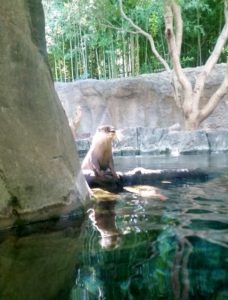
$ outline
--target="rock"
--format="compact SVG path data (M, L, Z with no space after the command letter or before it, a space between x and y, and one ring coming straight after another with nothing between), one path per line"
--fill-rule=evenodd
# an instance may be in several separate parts
M80 156L84 156L86 154L90 147L91 143L91 138L87 138L83 139L77 139L76 142L77 149Z
M0 22L0 27L5 29L0 31L1 48L0 73L0 92L1 96L0 109L0 218L4 224L12 224L19 219L40 220L68 211L82 205L81 202L86 201L88 193L87 185L80 171L80 166L73 138L68 125L68 121L55 91L47 61L47 57L44 30L44 18L41 0L16 1L13 5L6 1L1 1Z
M171 153L171 154L176 152L180 154L185 154L194 152L209 151L209 147L207 137L204 131L196 131L188 132L182 131L180 132L169 132L168 134L164 135L160 141L160 152L166 152Z
M115 201L119 200L121 196L118 194L109 192L109 191L99 188L93 188L92 191L93 195L95 199L93 199L97 202L104 201L106 202L107 201Z
M177 156L182 154L195 153L224 151L228 151L228 130L225 129L213 130L179 131L178 129L163 128L158 128L141 127L137 128L129 128L118 131L121 136L121 139L117 140L113 143L113 151L114 155L127 156L133 155L164 154L169 154L173 156ZM89 140L83 139L76 141L80 154L83 156L89 149L90 144Z
M137 129L135 128L126 128L128 129L118 130L117 134L117 138L115 140L113 144L114 154L117 155L134 155L138 154ZM118 139L119 134L121 137L121 139Z
M176 123L172 125L168 128L169 130L170 131L180 131L181 129L181 127L179 123Z
M173 131L178 128L172 128L173 124L178 124L182 129L184 126L184 119L180 108L174 103L170 72L159 72L161 73L148 74L132 78L125 78L109 80L82 80L71 83L56 83L55 87L58 94L69 119L73 117L76 107L80 105L83 113L78 133L78 139L85 134L93 135L99 125L105 124L111 124L117 129L138 128L142 127L157 128L169 128ZM214 128L228 128L228 95L226 95L211 116L208 117L201 125L201 129ZM226 64L219 64L214 67L206 82L202 99L202 103L205 103L218 87L222 81L225 73ZM201 71L201 67L189 68L185 69L186 74L193 83L197 75Z
M43 299L67 299L69 295L69 291L72 286L66 282L71 282L72 276L75 272L75 256L80 256L80 248L77 242L79 239L80 231L79 229L84 218L83 215L67 220L51 220L34 224L30 224L26 226L14 228L1 235L0 260L1 270L2 274L9 274L6 281L6 276L0 276L1 299L13 300L28 299L38 300ZM53 274L57 274L56 278L53 282ZM58 265L58 272L55 270ZM9 238L4 239L4 235Z
M147 127L147 128L140 127L137 131L138 135L138 145L140 153L141 154L149 154L158 153L162 151L164 152L163 148L160 150L163 146L162 142L161 142L164 136L168 137L168 129L162 128L151 128Z
M161 190L156 187L145 185L135 185L137 186L124 187L124 190L129 191L127 192L133 193L140 196L140 197L148 199L158 199L162 201L164 201L168 199L169 198L162 194L161 195Z
M208 141L210 146L210 150L213 152L222 151L228 151L228 130L212 130L207 132Z

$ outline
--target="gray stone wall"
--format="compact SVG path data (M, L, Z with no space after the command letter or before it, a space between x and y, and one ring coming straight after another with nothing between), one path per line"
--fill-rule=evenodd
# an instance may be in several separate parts
M121 137L119 140L116 139L113 144L113 154L123 156L129 155L162 154L167 154L175 156L182 154L216 152L223 151L228 151L228 129L219 129L188 131L182 131L171 128L161 128L139 127L137 128L130 128L119 130L117 135ZM90 147L91 142L91 138L84 138L76 141L78 152L83 157Z
M71 83L56 83L55 87L69 120L73 119L77 106L82 106L82 117L78 133L79 138L93 135L97 127L102 124L112 124L118 129L125 129L131 127L140 127L163 128L171 126L178 122L183 129L183 117L181 111L174 102L170 74L171 73L165 72L160 73L145 75L134 78L130 78L111 80L84 80ZM210 117L202 123L201 129L228 128L228 94L224 98ZM225 64L215 65L213 72L208 77L202 99L203 104L208 98L212 94L222 81L225 73ZM201 68L186 69L185 71L190 80L194 82L196 75L200 72Z

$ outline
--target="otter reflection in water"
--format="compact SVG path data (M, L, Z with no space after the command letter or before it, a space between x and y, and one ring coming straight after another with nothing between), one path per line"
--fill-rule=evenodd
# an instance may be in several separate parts
M114 178L118 178L118 177L114 169L114 165L112 151L112 142L115 137L116 133L115 128L109 125L103 125L98 128L93 138L92 144L89 150L82 163L82 170L86 170L93 171L97 177L104 177L106 171L110 170L111 174Z
M89 212L89 217L92 222L94 226L99 232L101 237L100 240L100 244L102 248L108 249L112 249L116 248L120 245L121 237L121 233L118 229L116 225L115 219L116 215L115 211L116 199L112 198L112 200L109 195L106 199L105 196L101 201L97 202L94 206L93 209L89 209L88 214ZM111 197L116 197L114 195L110 193ZM99 189L97 189L98 194L99 193ZM109 193L104 191L100 190L103 192L107 193ZM96 195L96 191L94 191L95 193Z

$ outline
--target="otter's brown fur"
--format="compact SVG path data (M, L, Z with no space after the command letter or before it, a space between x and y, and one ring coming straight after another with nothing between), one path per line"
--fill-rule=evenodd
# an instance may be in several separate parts
M114 169L114 165L112 151L112 142L115 136L115 128L109 125L103 125L105 126L100 126L97 130L93 138L91 146L89 150L82 163L82 169L85 170L90 170L94 171L97 176L104 176L104 172L110 169L111 172L114 177L118 177Z

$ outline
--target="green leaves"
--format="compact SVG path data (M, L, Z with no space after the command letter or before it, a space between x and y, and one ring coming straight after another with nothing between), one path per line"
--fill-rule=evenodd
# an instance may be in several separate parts
M65 80L73 80L86 73L95 78L108 78L114 76L136 75L143 72L149 72L161 68L160 64L152 54L147 40L141 36L137 36L129 23L121 18L118 0L98 0L94 1L76 0L43 0L46 18L46 37L51 67L54 74L58 74L57 80L65 78L62 70L68 70L65 74L75 73ZM176 0L182 7L182 15L184 23L184 31L182 53L182 60L183 66L193 66L205 62L215 42L224 22L224 0ZM164 15L163 8L164 0L123 0L124 9L127 15L139 26L145 31L152 35L157 48L162 57L168 58L168 51L164 33ZM58 67L58 73L55 68L65 63L64 68ZM223 60L227 52L224 48ZM112 68L116 72L111 72Z
M158 15L156 14L152 14L149 19L150 32L153 37L155 37L157 35L159 28L158 29L159 24Z

